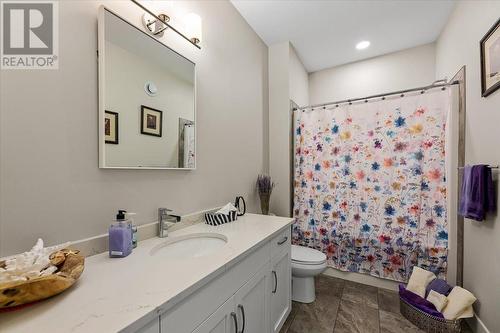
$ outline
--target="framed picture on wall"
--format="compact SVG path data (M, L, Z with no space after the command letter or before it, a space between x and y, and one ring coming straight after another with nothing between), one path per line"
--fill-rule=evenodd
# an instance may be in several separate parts
M482 96L485 97L489 95L499 88L500 88L500 18L491 28L481 40L480 42L481 62L481 78Z
M163 112L159 110L148 107L141 104L141 133L146 135L150 135L160 137L162 136L162 116Z
M119 124L118 119L118 114L117 112L107 111L106 109L105 114L105 121L104 125L105 139L105 143L110 144L117 144L119 143L118 128Z

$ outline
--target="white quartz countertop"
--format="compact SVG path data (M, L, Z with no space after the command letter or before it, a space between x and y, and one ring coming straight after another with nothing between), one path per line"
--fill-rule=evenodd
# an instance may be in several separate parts
M199 258L190 258L168 259L151 256L150 252L153 247L167 240L156 237L140 242L132 254L125 258L108 258L108 252L86 258L85 269L81 277L73 287L59 295L23 309L0 314L0 332L113 332L136 329L147 323L196 290L225 271L227 266L240 260L239 256L248 252L272 238L278 232L291 224L292 218L246 214L234 222L218 226L211 226L201 223L170 233L169 238L194 233L213 232L223 234L228 238L228 242L215 253Z

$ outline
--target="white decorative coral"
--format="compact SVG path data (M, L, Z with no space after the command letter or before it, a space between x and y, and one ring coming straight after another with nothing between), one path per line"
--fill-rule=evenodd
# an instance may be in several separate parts
M18 281L23 281L44 275L49 275L56 271L57 267L51 264L49 258L50 254L54 252L69 246L70 242L50 247L44 248L44 244L42 239L38 239L36 243L30 251L26 252L7 258L3 262L0 262L0 283Z

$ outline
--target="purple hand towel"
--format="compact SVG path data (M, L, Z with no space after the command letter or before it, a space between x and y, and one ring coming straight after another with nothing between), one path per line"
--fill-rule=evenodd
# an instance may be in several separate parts
M486 165L477 165L473 166L465 166L463 172L461 195L458 213L462 216L478 221L484 220L487 212L493 212L496 208L496 203L491 168Z
M445 280L441 279L434 279L434 280L430 282L426 288L426 298L432 289L440 294L447 296L451 291L454 288L448 284Z
M444 318L441 312L438 311L432 303L412 292L407 290L404 285L400 284L399 287L399 294L402 299L416 308L432 316L440 318Z

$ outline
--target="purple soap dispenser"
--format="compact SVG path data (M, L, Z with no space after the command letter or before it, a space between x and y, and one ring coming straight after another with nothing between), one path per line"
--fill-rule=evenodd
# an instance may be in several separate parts
M124 210L119 210L116 216L116 222L110 225L109 230L109 256L112 258L121 257L125 257L129 255L132 251L132 227L130 221L127 220L125 215L126 211Z

